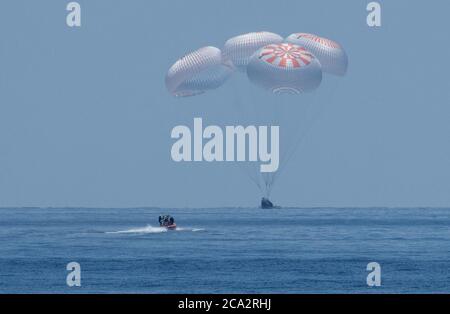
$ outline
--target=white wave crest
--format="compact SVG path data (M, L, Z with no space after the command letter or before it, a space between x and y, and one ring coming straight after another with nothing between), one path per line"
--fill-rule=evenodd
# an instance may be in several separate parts
M162 233L170 231L166 228L164 227L156 227L149 225L145 226L147 227L136 228L125 230L106 232L106 234L147 234ZM194 232L203 231L206 229L196 228L178 227L174 230L170 230L171 231L187 231Z
M161 233L169 231L164 227L154 227L150 225L148 225L148 226L140 228L136 228L125 230L116 231L108 232L105 233L109 234L140 234L157 233Z
M194 232L203 231L206 229L196 228L180 227L178 227L174 230L177 231L187 231Z

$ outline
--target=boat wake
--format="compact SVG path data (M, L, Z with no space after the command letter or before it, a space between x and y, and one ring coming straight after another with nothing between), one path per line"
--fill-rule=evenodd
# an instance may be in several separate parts
M121 230L117 231L105 232L107 234L149 234L160 233L164 233L169 231L167 228L163 227L156 227L149 225L145 226L147 227L129 229L127 230ZM198 228L177 227L175 230L170 230L172 233L172 231L176 231L193 232L204 231L204 229Z

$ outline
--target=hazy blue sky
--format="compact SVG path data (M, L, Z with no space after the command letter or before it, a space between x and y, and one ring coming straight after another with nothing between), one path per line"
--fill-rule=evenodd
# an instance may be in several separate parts
M161 0L79 1L82 6L82 28L76 29L67 28L65 6L70 1L36 1L2 0L0 4L0 206L185 206L256 205L261 194L235 164L175 164L170 157L170 131L177 124L191 124L193 116L200 116L215 124L222 124L232 98L228 87L206 95L179 101L170 96L164 87L164 76L170 65L185 53L207 45L221 47L228 38L245 32L267 30L286 36L294 32L311 32L337 40L346 48L350 62L348 75L341 81L332 101L310 131L273 191L273 200L284 205L317 206L450 206L450 101L448 16L450 9L449 1L382 1L382 28L373 30L366 25L366 1L261 1Z

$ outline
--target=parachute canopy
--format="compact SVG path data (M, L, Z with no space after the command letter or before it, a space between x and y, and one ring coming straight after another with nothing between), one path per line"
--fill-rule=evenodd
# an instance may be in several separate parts
M233 72L234 68L231 62L223 60L221 50L215 47L209 46L195 51L184 56L173 64L166 75L166 86L169 92L175 96L182 97L197 95L219 87L226 81Z
M232 38L226 41L223 50L224 57L232 61L233 63L239 70L244 71L250 60L250 59L255 52L266 45L279 43L283 42L283 38L279 35L274 33L262 31L263 32L254 32L241 35Z
M289 43L282 43L268 45L260 49L252 57L247 68L247 74L250 81L259 86L275 93L292 93L296 94L311 91L315 89L320 85L322 78L322 73L321 66L315 56L302 47Z
M308 33L294 33L287 37L286 41L303 47L315 55L320 62L324 72L340 76L345 75L348 67L348 58L344 50L341 45L334 41Z

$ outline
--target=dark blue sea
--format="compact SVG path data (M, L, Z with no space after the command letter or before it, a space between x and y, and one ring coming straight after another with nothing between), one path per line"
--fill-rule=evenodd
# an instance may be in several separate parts
M31 208L0 208L0 293L356 293L450 293L450 209L415 208L411 209L371 208L314 208L266 210L246 208L184 209L169 210L146 208L125 209ZM370 261L381 264L381 287L367 287L366 280L368 273L366 267ZM68 287L66 283L68 262L78 262L81 267L81 287ZM168 231L157 226L157 216L166 213L173 214L179 227L177 231Z

